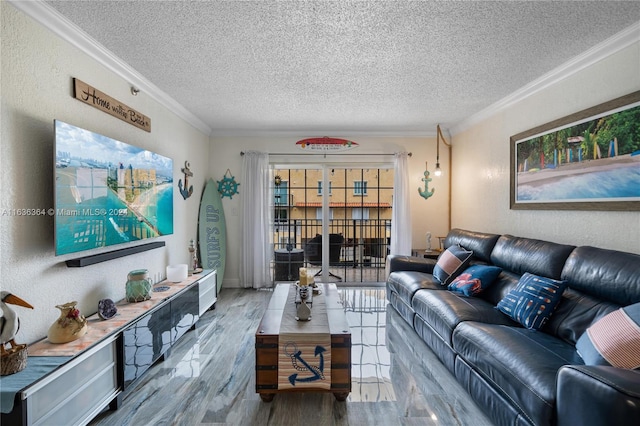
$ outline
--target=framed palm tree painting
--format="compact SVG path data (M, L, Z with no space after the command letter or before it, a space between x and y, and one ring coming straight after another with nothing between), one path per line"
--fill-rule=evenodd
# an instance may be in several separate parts
M511 188L510 209L606 210L640 210L640 91L638 91L526 131L511 137L510 171Z

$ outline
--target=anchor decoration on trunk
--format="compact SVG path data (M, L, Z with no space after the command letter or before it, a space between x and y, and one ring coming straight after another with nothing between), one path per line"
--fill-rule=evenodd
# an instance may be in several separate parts
M297 345L293 342L288 342L285 346L285 352L291 359L293 367L300 372L309 371L311 376L299 378L297 373L292 374L288 378L292 386L295 386L296 382L311 382L325 379L324 370L324 352L327 350L322 346L318 345L315 347L314 356L319 358L319 366L310 365L302 356L302 351L298 349Z
M188 181L189 177L193 177L193 174L189 168L190 164L185 160L185 167L180 170L185 174L184 188L182 185L182 179L180 179L178 185L180 194L182 195L185 200L191 196L193 192L193 185L189 186ZM188 186L188 191L187 189Z

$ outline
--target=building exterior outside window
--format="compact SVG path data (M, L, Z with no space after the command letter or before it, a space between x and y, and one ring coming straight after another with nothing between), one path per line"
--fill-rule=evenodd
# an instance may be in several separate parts
M367 195L367 181L354 181L354 195Z
M318 183L318 190L317 194L320 195L322 195L322 181L319 180ZM330 180L329 185L329 195L333 194L332 193L332 183Z

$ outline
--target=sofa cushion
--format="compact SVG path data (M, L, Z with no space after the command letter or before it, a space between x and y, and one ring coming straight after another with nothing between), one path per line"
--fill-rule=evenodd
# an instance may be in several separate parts
M562 339L568 343L575 346L577 341L587 329L589 327L598 320L609 313L619 308L620 306L568 287L563 293L561 301L556 308L553 314L545 325L544 331Z
M389 302L402 317L409 325L413 325L415 313L412 308L399 298L398 294L390 290L387 283L387 297Z
M495 306L514 288L516 287L521 277L522 276L513 273L507 270L502 270L492 285L490 286L477 296L486 300Z
M456 228L451 230L447 235L444 244L444 248L458 245L473 252L473 261L478 260L485 263L491 263L491 253L500 235L496 234L471 231L459 229Z
M502 270L499 267L486 265L474 265L467 268L450 283L448 287L448 290L468 296L473 296L479 294L493 283Z
M576 248L568 258L562 272L562 279L568 282L569 287L621 306L625 306L640 302L640 255L636 254L597 248L586 246Z
M417 257L402 255L388 255L386 264L387 263L390 273L397 271L414 271L432 274L435 264L435 260Z
M569 364L583 364L574 347L548 334L524 328L474 322L468 321L458 325L453 334L453 347L458 354L496 389L500 389L506 399L511 401L512 405L519 408L532 424L551 424L553 420L556 391L555 381L557 371L561 366Z
M431 274L429 274L413 271L398 271L390 274L387 280L387 286L389 291L397 293L399 299L403 301L407 305L411 306L412 299L416 291L427 288L442 290L442 286L434 278Z
M578 352L587 365L609 365L620 368L635 369L640 368L640 303L618 309L608 314L591 326L579 339L576 346Z
M474 321L510 325L515 327L516 323L495 309L495 307L483 299L471 297L462 297L454 293L447 291L420 290L415 293L412 303L412 307L416 314L424 319L446 343L450 346L453 331L458 324L464 321Z
M451 246L441 253L434 268L433 275L442 285L447 285L461 273L465 269L474 253L459 246Z
M552 278L542 277L529 273L525 273L521 278L517 286L500 301L497 306L498 310L504 313L520 323L527 328L532 329L540 329L553 313L554 309L561 300L562 294L566 286L566 282L550 279Z
M565 262L568 257L575 247L570 245L565 245L544 241L526 238L515 237L510 235L502 235L498 240L491 255L491 263L502 268L504 270L508 270L519 275L529 272L538 275L548 277L555 279L560 279Z

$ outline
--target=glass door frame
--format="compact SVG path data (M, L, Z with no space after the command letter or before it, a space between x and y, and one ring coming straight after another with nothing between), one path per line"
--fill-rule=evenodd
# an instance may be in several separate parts
M321 172L322 179L321 186L322 190L321 207L322 213L321 218L322 222L320 231L322 236L322 259L320 267L321 271L319 278L321 282L335 282L330 271L331 265L330 252L331 214L330 202L331 198L331 192L336 192L337 188L329 183L334 171L340 170L359 169L363 170L370 169L386 170L393 173L393 160L381 153L379 161L352 161L359 156L351 155L336 156L330 160L313 155L298 157L275 156L269 160L274 176L279 174L279 170L315 170ZM294 189L299 188L292 181L288 181L288 195L293 196ZM361 270L359 280L348 281L345 276L341 281L345 283L362 284L363 275ZM316 188L317 182L313 184L307 182L305 177L304 188ZM343 186L345 191L352 188L346 181ZM353 253L355 262L356 250L354 246ZM374 282L381 281L379 278L369 281ZM362 250L364 246L358 248Z

